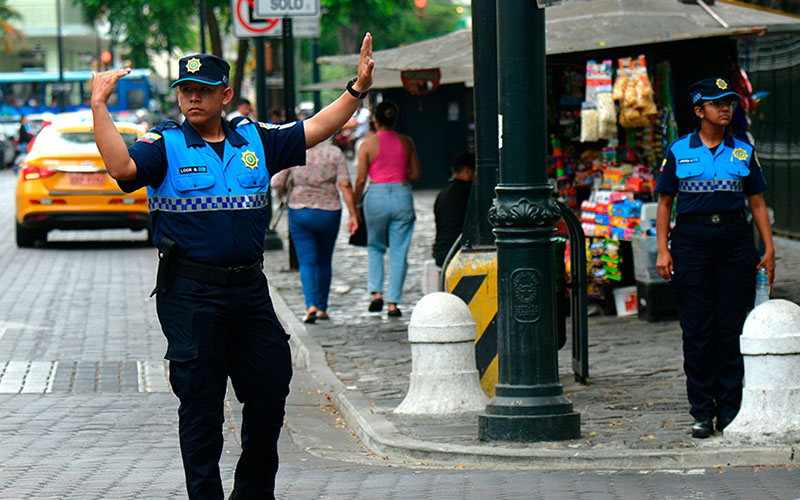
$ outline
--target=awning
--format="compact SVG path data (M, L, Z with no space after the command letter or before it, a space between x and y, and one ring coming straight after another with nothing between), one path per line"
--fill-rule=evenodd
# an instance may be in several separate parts
M676 0L564 0L564 2L546 9L546 53L550 55L668 42L681 40L771 32L800 32L800 17L782 14L733 1L717 0L710 8L728 25L727 29L698 4L686 4ZM442 83L462 82L472 86L472 30L465 29L432 39L395 48L377 51L373 55L376 66L376 77L386 70L402 71L411 69L440 68L442 75ZM319 63L357 66L359 54L325 56L318 59ZM398 74L396 79L390 78L375 83L374 88L402 87ZM315 85L316 89L342 88L338 86L325 87L326 82Z

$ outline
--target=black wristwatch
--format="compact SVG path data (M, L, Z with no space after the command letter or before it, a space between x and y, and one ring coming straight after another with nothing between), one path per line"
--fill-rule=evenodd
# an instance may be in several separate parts
M347 92L355 98L358 99L363 99L368 96L368 92L364 92L360 93L356 91L352 86L357 82L357 78L354 78L348 82L346 88Z

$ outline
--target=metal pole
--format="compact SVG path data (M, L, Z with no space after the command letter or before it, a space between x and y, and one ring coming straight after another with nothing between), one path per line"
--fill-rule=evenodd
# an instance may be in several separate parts
M496 189L496 198L489 215L496 239L498 258L498 378L494 397L479 418L479 437L484 440L519 441L567 440L580 437L580 415L573 411L572 404L564 395L558 376L555 283L553 264L553 235L561 213L547 180L546 76L544 11L530 0L503 0L498 2L497 15L498 52L498 144L500 151L499 183Z
M206 39L205 35L206 29L206 4L205 0L200 0L199 4L200 30L200 39L201 53L206 54Z
M321 54L319 38L313 38L311 42L312 46L312 83L318 83L321 81L319 65L317 61ZM321 92L317 89L313 94L314 111L317 112L321 109Z
M265 54L265 38L256 37L251 39L256 49L256 85L257 113L261 121L267 121L264 117L268 116L266 81ZM268 198L268 206L264 247L265 250L279 250L283 247L282 242L276 231L269 229L272 218L272 202L271 194Z
M282 21L283 67L284 85L284 102L286 122L294 122L297 118L295 111L295 86L294 43L292 23L292 18L288 17L284 17ZM289 238L289 265L290 269L295 270L299 269L299 263L293 241L290 233Z
M487 215L491 206L498 177L498 139L496 123L498 110L497 77L496 0L472 0L473 26L472 25L474 76L474 109L476 160L476 174L471 193L463 230L462 247L467 249L471 248L490 247L494 246L494 237Z
M57 93L53 93L59 95L59 105L61 113L65 111L65 94L63 73L64 69L64 51L63 46L62 23L61 0L56 0L57 34L58 61L59 71L59 89Z
M296 120L295 105L294 42L292 28L292 18L288 17L284 17L282 21L283 60L284 70L284 104L287 122L291 122Z

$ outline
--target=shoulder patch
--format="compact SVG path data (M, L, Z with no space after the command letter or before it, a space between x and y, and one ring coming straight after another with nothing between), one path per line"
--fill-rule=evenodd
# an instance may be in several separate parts
M154 142L162 138L162 136L161 135L154 132L147 132L138 139L137 142L144 142L152 144Z
M267 129L275 129L280 128L280 126L275 124L261 122L257 122L260 127Z

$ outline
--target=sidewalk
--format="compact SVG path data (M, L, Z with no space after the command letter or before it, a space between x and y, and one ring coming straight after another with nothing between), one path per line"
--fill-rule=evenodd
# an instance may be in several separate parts
M589 319L589 383L585 387L575 382L571 371L570 342L559 352L559 372L564 391L581 417L581 438L564 442L522 443L481 442L477 438L477 418L444 423L405 423L395 418L392 411L402 400L408 388L412 360L406 331L413 306L421 297L420 281L422 262L428 258L434 233L432 210L435 191L414 192L417 216L400 318L388 318L385 313L367 313L366 271L366 249L348 246L344 224L341 229L334 256L334 272L329 311L332 320L304 326L299 320L305 311L298 273L288 271L288 250L266 253L265 269L271 283L277 313L291 335L296 367L305 367L329 390L336 407L359 438L376 454L411 463L539 468L613 469L628 468L682 468L741 465L795 465L800 463L800 446L747 447L727 445L719 433L705 441L691 438L689 431L692 420L688 412L682 363L681 334L677 321L650 323L637 318L593 317ZM800 302L800 243L777 240L778 268L775 286L776 297ZM286 242L286 218L278 225L278 231Z

